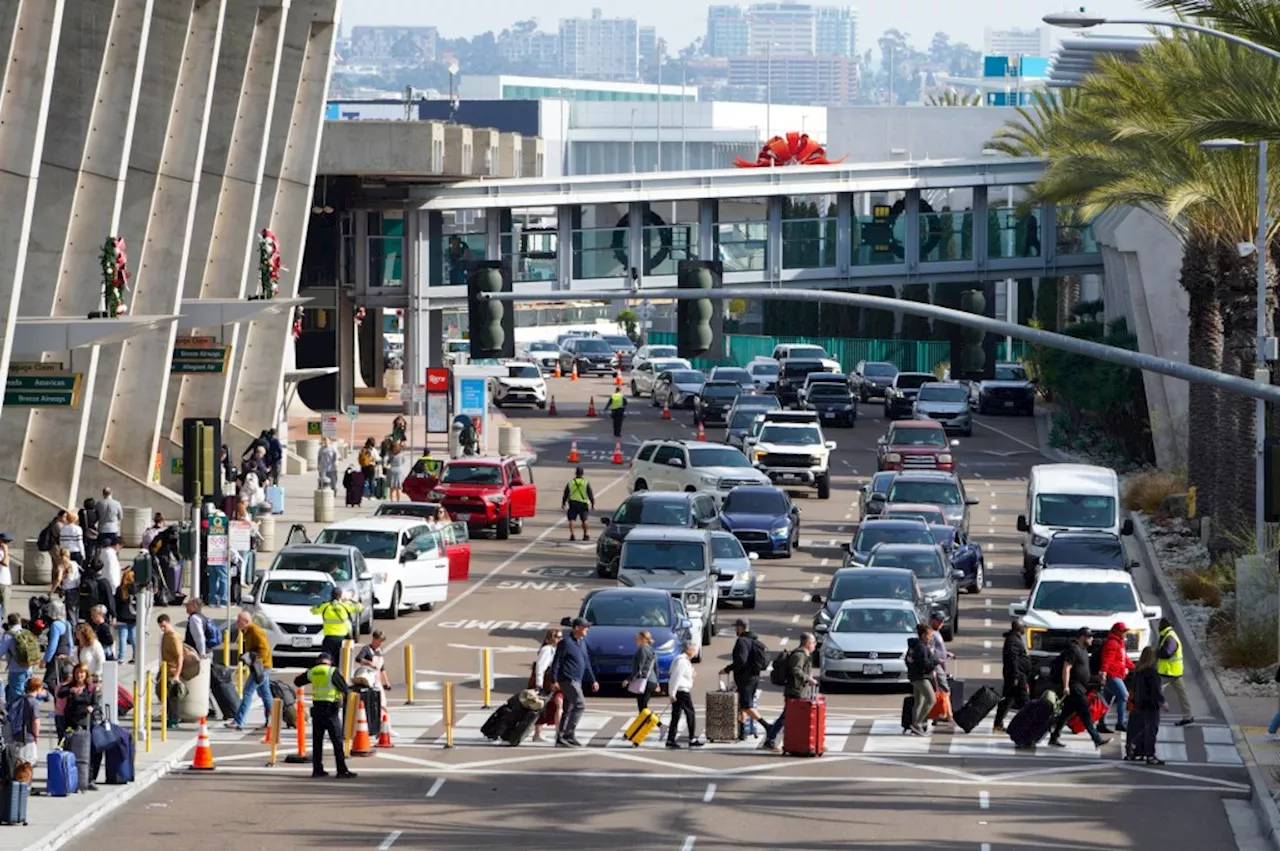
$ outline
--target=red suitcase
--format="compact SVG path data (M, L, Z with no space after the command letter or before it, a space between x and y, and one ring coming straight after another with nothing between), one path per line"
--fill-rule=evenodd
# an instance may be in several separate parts
M1086 698L1092 720L1095 725L1106 715L1108 706L1095 692L1090 692ZM1078 715L1074 714L1068 720L1068 727L1072 733L1079 734L1086 730Z
M784 753L795 756L821 756L825 751L825 724L826 714L825 697L816 693L812 698L802 699L788 699L785 706L783 748Z

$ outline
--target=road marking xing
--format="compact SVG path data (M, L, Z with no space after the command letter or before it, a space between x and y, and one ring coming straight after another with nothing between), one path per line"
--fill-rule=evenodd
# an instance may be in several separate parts
M378 851L388 851L403 833L400 831L391 831L383 841L378 845Z
M716 790L716 784L709 783L703 797L703 803L709 803L713 800Z
M796 624L798 623L800 618L799 614L795 614L792 618L792 624Z
M687 836L682 847L682 851L693 851L696 840L696 836L691 835Z
M427 799L435 797L446 782L445 778L438 778L430 788L426 794Z
M979 792L979 805L982 810L986 810L990 808L990 800L989 793L986 789Z

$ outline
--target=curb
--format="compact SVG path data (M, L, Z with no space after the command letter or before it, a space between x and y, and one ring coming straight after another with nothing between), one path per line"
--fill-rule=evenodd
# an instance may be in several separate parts
M1152 570L1156 586L1164 604L1163 610L1173 623L1183 644L1184 652L1194 659L1199 683L1232 732L1233 742L1245 765L1251 788L1250 801L1259 821L1259 827L1263 840L1280 851L1280 809L1272 796L1265 777L1254 759L1250 745L1244 737L1226 696L1216 677L1205 663L1201 647L1191 638L1194 634L1186 623L1171 586L1159 565L1140 512L1130 512L1135 526L1135 536L1142 550L1143 560Z
M186 755L195 744L195 739L191 739L171 756L147 768L136 777L134 782L123 786L117 794L102 798L73 817L47 832L45 836L27 846L27 851L55 851L86 832L98 822L163 778L186 761Z

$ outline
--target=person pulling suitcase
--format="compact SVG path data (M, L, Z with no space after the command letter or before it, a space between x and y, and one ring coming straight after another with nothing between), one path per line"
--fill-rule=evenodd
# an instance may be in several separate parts
M1011 706L1015 714L1026 705L1030 696L1030 686L1032 667L1025 641L1025 623L1019 618L1014 618L1011 622L1010 629L1004 633L1004 641L1002 651L1002 693L996 708L993 731L997 733L1005 733L1004 720Z
M238 730L242 730L252 704L253 695L257 694L262 701L266 726L270 727L272 709L274 701L270 685L270 674L272 659L270 642L262 628L253 621L249 613L243 611L238 614L236 623L240 634L243 638L243 655L241 660L248 670L249 674L233 718L227 721L226 726Z

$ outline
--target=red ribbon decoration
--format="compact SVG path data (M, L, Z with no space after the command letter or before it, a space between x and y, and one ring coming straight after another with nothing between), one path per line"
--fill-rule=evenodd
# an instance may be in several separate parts
M740 168L763 168L796 165L828 165L837 164L844 161L845 157L832 161L828 159L824 148L806 134L793 132L788 132L785 137L775 136L765 143L754 162L738 158L734 164Z

